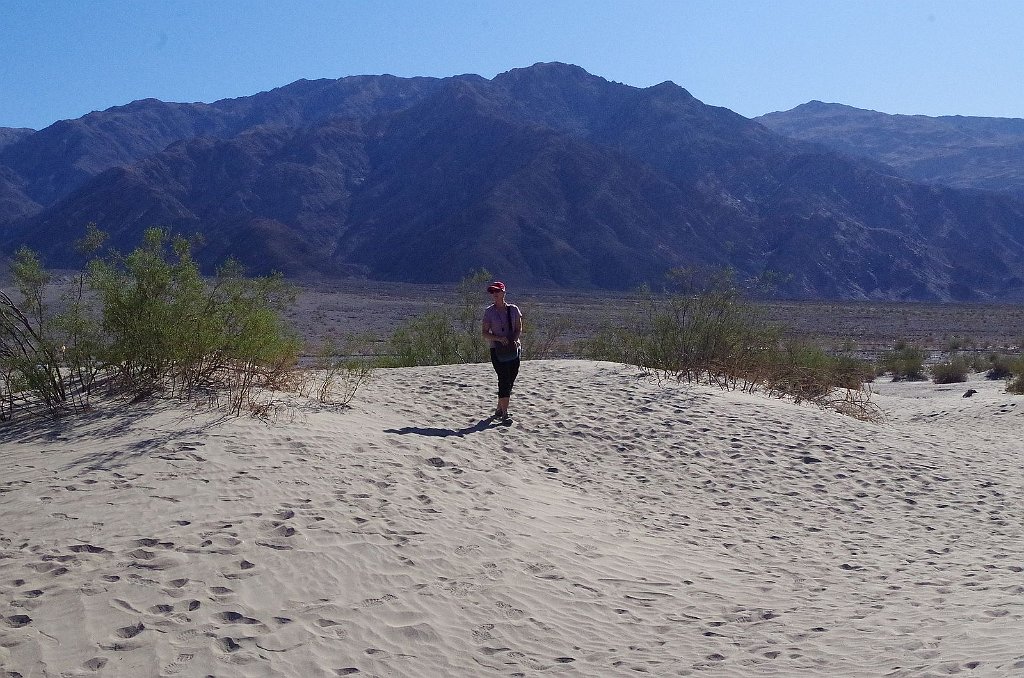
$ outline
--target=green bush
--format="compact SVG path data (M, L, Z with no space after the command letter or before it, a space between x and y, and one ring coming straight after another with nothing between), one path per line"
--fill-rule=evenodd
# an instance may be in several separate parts
M50 412L58 412L74 406L73 387L69 384L65 361L67 348L57 331L45 298L45 291L50 282L50 276L43 269L36 254L23 246L16 254L11 266L11 272L22 299L20 307L5 293L0 293L0 371L3 381L1 389L4 405L0 413L4 420L12 416L16 399L35 400Z
M617 361L636 365L647 371L688 381L703 379L728 382L739 375L741 365L754 365L762 348L775 344L777 339L775 331L759 323L752 308L741 302L739 292L728 271L701 284L694 281L692 270L674 271L671 281L676 291L660 295L653 294L649 289L641 289L637 314L622 327L604 329L582 345L583 354L593 359Z
M473 337L467 333L456 330L456 318L451 312L443 310L426 313L409 321L395 330L391 338L391 356L383 362L386 367L405 367L423 365L455 364L482 361L482 352Z
M884 372L891 374L894 381L920 381L926 379L924 365L926 353L923 349L901 341L896 343L892 350L883 354L879 360L880 369Z
M955 353L976 347L977 343L973 338L969 337L956 336L952 336L947 338L944 350L947 353Z
M32 251L22 249L11 268L21 293L23 310L4 294L0 298L0 388L5 399L4 416L12 413L16 395L27 402L41 403L52 414L88 407L93 386L101 379L109 391L138 397L159 391L186 397L199 387L228 391L232 410L238 413L251 402L252 389L283 385L296 362L300 341L283 325L282 312L295 295L280 277L247 279L237 264L230 262L221 268L212 284L203 279L187 242L160 229L147 230L142 245L127 255L95 256L104 235L91 224L84 248L92 256L87 273L77 277L71 293L62 299L61 312L53 315L43 301L49 280Z
M961 383L966 381L969 368L968 361L961 357L954 357L949 360L931 366L930 370L932 377L932 381L936 384L942 384Z
M991 354L988 359L988 365L985 377L990 380L1003 380L1008 379L1013 376L1015 372L1021 371L1018 366L1020 362L1019 358L1015 360L1013 357L999 354Z
M148 229L142 245L128 255L92 261L89 282L99 294L102 310L102 327L106 340L102 355L126 388L140 394L167 387L171 393L187 393L200 386L228 387L233 391L232 408L238 413L254 387L272 387L296 364L300 341L286 329L281 318L284 307L294 299L294 293L279 276L268 278L245 278L237 263L229 262L220 268L212 285L205 284L188 242L159 229Z
M379 362L383 367L403 367L481 362L487 360L487 345L482 336L481 327L480 299L481 293L490 277L488 271L481 270L463 279L457 288L458 306L454 309L442 309L417 316L396 329L391 338L391 355Z
M572 326L572 319L563 315L545 313L541 311L531 311L528 319L524 319L524 332L521 340L522 346L522 356L524 360L538 359L561 356L571 352L571 347L565 342L565 336Z
M759 379L767 385L768 391L790 396L798 401L806 399L816 401L829 397L835 389L858 390L874 376L870 365L864 361L849 357L832 355L820 347L800 342L788 342L764 354L762 361L763 374Z
M1012 380L1008 381L1006 389L1008 393L1015 394L1024 394L1024 373L1022 373L1013 378Z
M626 326L605 329L581 345L584 355L589 358L634 364L646 372L688 381L703 380L729 388L764 391L772 395L792 397L795 401L810 400L824 407L842 401L841 410L865 418L877 418L877 409L870 404L860 387L872 372L870 365L852 358L831 356L820 348L797 342L783 342L778 331L762 322L756 309L743 302L730 274L724 273L706 280L703 287L682 284L680 292L659 296L642 289L638 313ZM848 393L837 400L834 391L845 389ZM687 274L677 273L673 280L677 282Z

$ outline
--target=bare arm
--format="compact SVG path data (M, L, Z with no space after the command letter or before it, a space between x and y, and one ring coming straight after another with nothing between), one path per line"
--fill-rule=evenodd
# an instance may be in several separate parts
M482 324L482 335L485 340L490 341L496 341L502 343L502 344L507 343L508 339L494 333L489 321L485 319Z

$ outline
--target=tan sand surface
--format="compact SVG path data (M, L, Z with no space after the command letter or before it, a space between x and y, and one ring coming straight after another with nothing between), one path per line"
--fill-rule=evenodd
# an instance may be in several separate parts
M421 678L459 676L1024 676L1024 398L1004 394L1002 384L973 379L974 397L962 398L966 385L874 384L887 423L868 423L808 406L698 385L653 382L626 366L582 361L525 362L512 405L518 419L509 427L487 425L495 379L488 364L379 371L349 409L337 412L298 402L269 421L227 418L177 405L146 403L71 421L0 430L0 676L373 676Z

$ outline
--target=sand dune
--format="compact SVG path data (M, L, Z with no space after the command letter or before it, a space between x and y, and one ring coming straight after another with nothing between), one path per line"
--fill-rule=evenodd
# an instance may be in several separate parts
M518 420L510 427L488 425L494 378L487 364L380 371L348 411L333 412L298 402L269 422L226 418L169 404L146 404L73 422L0 432L0 676L635 676L1024 676L1024 475L1021 464L1024 400L1002 393L1002 384L974 379L975 397L961 398L965 385L875 384L886 424L867 423L807 406L695 385L650 382L625 366L581 361L526 362L513 403Z

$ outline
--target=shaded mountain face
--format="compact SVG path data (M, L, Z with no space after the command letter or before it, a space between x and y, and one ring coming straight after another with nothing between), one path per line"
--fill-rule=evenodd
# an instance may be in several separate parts
M784 112L772 113L756 118L758 122L787 137L818 143L851 156L868 158L891 166L903 176L912 180L961 188L972 188L1005 192L1024 199L1024 119L990 118L955 116L938 117L893 115L814 101Z
M90 221L111 233L113 246L129 250L153 224L204 237L199 257L209 265L233 255L255 272L278 270L295 277L352 275L413 282L453 282L481 266L518 284L619 289L659 280L673 266L731 266L751 278L769 271L784 280L780 294L810 297L920 299L982 299L1020 296L1024 278L1024 206L1010 197L914 184L878 162L850 158L815 144L790 140L726 109L708 107L671 82L640 90L601 79L573 65L540 64L487 79L471 75L443 79L370 76L296 83L254 96L205 104L169 104L147 99L22 136L0 149L0 232L5 253L28 242L54 266L77 265L74 244Z

